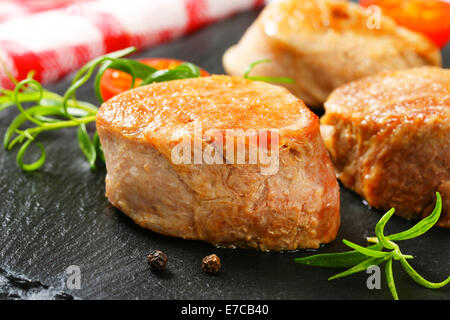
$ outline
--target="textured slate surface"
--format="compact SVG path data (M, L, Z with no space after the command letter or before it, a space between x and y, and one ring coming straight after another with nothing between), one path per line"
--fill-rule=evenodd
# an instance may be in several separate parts
M33 173L24 173L15 165L16 152L0 151L0 298L68 298L73 297L85 299L269 299L391 299L383 278L382 290L368 290L366 286L367 273L331 282L326 280L338 270L305 267L293 263L295 257L306 256L310 252L266 253L249 250L217 249L206 243L170 238L140 228L108 203L104 195L104 169L94 172L90 171L78 148L74 129L44 135L40 141L47 147L48 161L41 171ZM235 43L257 15L257 12L248 12L200 31L184 39L141 53L140 57L165 56L189 60L214 73L222 73L221 57L226 48ZM402 243L403 251L417 256L411 264L429 280L440 281L450 274L450 230L435 229L418 239ZM337 241L320 249L320 252L335 252L344 250L341 240L345 238L364 245L364 238L372 234L375 224L380 217L380 212L368 209L357 195L341 187L342 224ZM409 279L399 266L394 267L400 297L404 299L450 299L450 286L436 291L421 288ZM169 257L168 271L160 275L152 273L146 262L146 255L153 249L163 250ZM216 253L222 258L223 270L216 276L208 276L201 271L200 260L209 253ZM78 265L81 270L81 290L69 290L64 286L67 278L65 271L69 265ZM387 228L387 233L400 231L414 224L395 217ZM0 114L0 133L4 131L16 110L11 110ZM96 102L90 86L80 91L79 98ZM60 91L67 87L68 79L52 87ZM447 46L445 64L449 67L450 54Z

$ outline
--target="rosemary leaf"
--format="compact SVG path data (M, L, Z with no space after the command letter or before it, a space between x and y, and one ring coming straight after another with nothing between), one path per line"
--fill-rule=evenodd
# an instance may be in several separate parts
M385 265L385 270L388 287L392 295L395 300L399 300L399 298L397 292L393 275L392 266L392 259L388 259Z
M450 283L450 276L445 280L441 282L437 283L430 282L425 279L415 271L407 261L404 257L403 259L400 259L400 262L403 268L410 276L415 282L424 287L431 289L437 289L442 287Z
M340 253L321 254L314 255L302 258L296 258L295 262L306 265L319 267L340 268L345 268L354 266L364 261L369 257L355 250L346 252ZM381 250L383 246L376 244L369 247L373 250Z
M15 88L13 96L14 98L14 102L17 107L22 114L31 122L35 123L38 126L42 124L42 123L31 116L23 107L19 98L21 88L27 85L35 85L38 89L39 95L37 99L37 102L41 100L43 96L43 89L40 83L32 79L26 79L20 82L19 82Z
M343 239L343 243L353 249L354 249L362 254L363 254L370 257L379 258L383 258L390 254L389 253L389 252L378 251L363 247L353 243L345 239Z
M384 248L392 250L395 247L390 242L384 235L384 228L386 224L390 219L396 210L393 208L390 210L385 214L383 216L380 220L376 225L375 229L375 233L379 241L379 242Z
M97 67L103 63L118 59L131 53L137 50L133 47L132 47L110 53L106 55L101 56L89 62L79 70L79 72L75 76L70 87L67 90L64 95L62 104L65 112L66 117L72 120L77 120L72 116L67 112L68 105L68 101L71 99L76 100L76 93L77 89L84 85L90 78ZM125 61L122 65L126 65ZM132 71L130 67L131 73Z
M94 170L96 169L95 163L97 156L96 149L87 132L85 124L80 124L78 128L77 135L78 140L80 148L88 161L91 169Z
M328 279L331 280L347 276L365 270L372 265L378 265L386 261L385 271L389 289L394 299L399 300L395 284L392 267L393 261L400 261L403 268L414 281L420 285L427 288L434 289L440 288L450 283L450 277L443 281L438 283L434 283L425 279L416 272L409 264L406 259L412 259L412 255L406 255L401 252L399 246L392 240L404 240L418 237L430 229L439 219L442 208L442 200L438 191L436 195L437 198L435 208L430 216L420 221L413 227L403 232L387 236L384 235L384 227L394 213L394 209L392 209L385 214L376 225L375 230L376 237L368 238L368 241L375 244L365 248L344 239L343 242L348 246L356 250L354 251L335 254L325 254L312 256L295 260L296 262L308 265L330 267L334 266L341 267L347 266L354 262L360 262L353 267ZM384 248L392 251L382 251ZM348 256L349 260L345 261Z
M33 140L34 139L28 139L21 147L17 155L16 159L19 166L22 170L27 171L34 171L38 169L44 164L46 159L46 155L45 151L43 147L39 142L37 145L41 151L41 155L40 158L36 161L30 164L25 164L23 161L23 157L26 151Z
M435 207L432 213L427 217L420 221L415 225L411 228L407 230L400 233L395 234L388 236L388 239L393 241L400 240L405 240L415 238L427 232L432 226L436 224L440 217L442 208L442 199L440 193L436 191L436 198L437 198Z
M196 66L190 63L184 63L172 69L160 70L153 73L142 82L141 86L149 84L156 82L160 82L169 81L180 79L196 78L200 77L200 69Z
M99 70L96 75L94 87L97 98L101 104L104 100L101 94L100 86L101 82L101 78L107 69L112 69L113 66L115 66L115 69L120 69L120 70L130 74L132 76L132 80L131 84L130 89L134 87L136 78L137 71L134 69L137 67L132 67L131 60L127 59L122 59L118 60L109 60L111 61L106 60L101 66L100 64ZM95 64L94 67L95 69Z
M98 134L99 133L95 132L93 137L93 141L96 151L98 157L105 163L105 159L103 151Z
M130 74L130 69L132 70L132 74L134 74L136 78L144 79L158 70L158 69L152 67L146 64L140 62L136 60L123 58L122 59L114 61L109 65L109 69L112 69L124 72ZM126 65L123 64L125 61Z
M374 265L378 265L389 259L392 255L386 255L385 257L381 258L370 258L343 272L335 275L329 278L328 280L333 280L335 279L344 277L357 273L367 270L367 268Z

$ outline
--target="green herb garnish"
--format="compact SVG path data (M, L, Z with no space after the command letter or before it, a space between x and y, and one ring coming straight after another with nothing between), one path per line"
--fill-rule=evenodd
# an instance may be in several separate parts
M307 265L324 267L341 268L350 267L350 269L329 278L331 280L344 277L355 273L365 271L369 266L385 263L385 270L388 287L394 299L398 300L398 296L395 284L392 268L393 261L399 261L404 269L415 282L424 287L432 289L440 288L446 285L450 282L450 277L443 281L438 283L434 283L426 280L415 271L406 260L414 258L409 255L405 255L401 252L399 247L394 241L412 239L417 237L428 231L439 219L442 208L442 200L439 192L436 192L437 199L435 207L431 214L411 228L403 232L385 236L384 233L384 227L394 213L395 209L391 209L380 219L375 228L376 237L368 237L367 242L376 243L368 247L363 247L344 239L343 243L354 250L342 253L320 254L302 258L295 259L295 262Z
M37 143L41 153L39 159L29 164L24 163L25 152L41 133L47 131L53 131L70 127L78 127L77 139L79 145L91 168L95 170L97 158L104 162L104 157L98 136L96 132L90 137L86 128L87 124L94 122L99 108L91 103L76 100L76 91L89 80L97 69L94 86L96 95L100 103L104 103L100 90L100 81L106 69L114 69L130 74L132 78L131 88L133 87L137 78L143 79L141 86L156 82L169 81L173 80L200 77L200 68L190 63L184 63L170 70L159 70L135 60L122 58L134 52L136 48L130 47L97 58L89 62L80 69L74 77L70 86L63 95L44 89L40 83L34 79L31 71L26 79L19 82L10 75L11 79L16 85L14 90L7 90L0 87L0 112L15 105L20 112L9 125L4 136L3 145L6 150L12 150L16 145L20 145L16 160L20 168L26 171L33 171L39 169L46 161L45 149L41 144ZM30 107L24 108L22 103L32 103Z
M250 74L257 65L266 63L270 63L272 61L269 59L263 59L254 62L249 65L246 69L244 74L244 78L255 81L260 81L272 83L279 83L290 84L295 83L295 80L291 78L287 77L277 77L255 76L250 76Z

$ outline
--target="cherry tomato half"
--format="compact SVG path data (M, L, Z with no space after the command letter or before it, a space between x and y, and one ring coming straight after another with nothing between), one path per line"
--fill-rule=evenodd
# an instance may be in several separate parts
M423 33L427 36L442 49L450 39L450 2L443 0L360 0L361 5L365 7L376 5L380 7L383 13L393 18L399 24L411 30Z
M127 73L111 69L107 69L103 75L100 81L100 91L102 96L105 101L118 94L130 89L132 82L132 77ZM138 61L142 63L150 66L155 68L159 70L168 69L172 69L185 62L180 60L165 58L148 58L146 59L139 59ZM200 73L202 77L209 76L210 74L201 68ZM135 87L139 86L143 79L136 79L135 83Z

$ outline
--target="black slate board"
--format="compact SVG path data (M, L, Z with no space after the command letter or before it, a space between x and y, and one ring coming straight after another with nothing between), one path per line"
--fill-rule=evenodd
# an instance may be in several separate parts
M340 270L306 267L294 263L292 259L312 254L307 251L267 253L241 249L218 249L206 243L166 237L141 228L109 204L104 195L104 169L94 172L90 171L78 148L74 130L65 130L44 135L41 140L46 147L48 160L42 171L24 174L17 166L15 160L16 152L0 151L0 298L28 298L135 299L392 299L382 274L382 290L369 290L366 286L367 274L363 273L330 282L326 279ZM222 73L221 56L227 48L238 41L242 34L257 16L258 12L254 11L241 14L177 41L140 53L139 57L159 56L179 58L196 63L213 73ZM419 239L402 243L402 249L416 257L411 264L431 281L441 281L450 274L450 230L435 228ZM341 187L342 226L336 241L321 248L320 252L338 252L346 249L341 240L345 238L365 246L365 237L371 235L381 213L366 207L359 196ZM399 294L402 299L450 299L450 286L439 290L430 290L419 287L398 266L394 268ZM151 272L145 257L153 249L163 250L169 257L168 271L159 275ZM222 258L223 268L217 276L207 276L200 268L200 260L209 253L216 253ZM64 272L69 265L78 265L81 270L81 290L69 290L65 286L68 275ZM401 231L414 224L394 216L387 228L388 233ZM3 132L16 111L11 109L0 115L0 132ZM80 90L79 99L95 101L92 85ZM62 92L67 86L70 79L66 79L50 88ZM449 46L445 51L445 64L449 68L450 50Z

